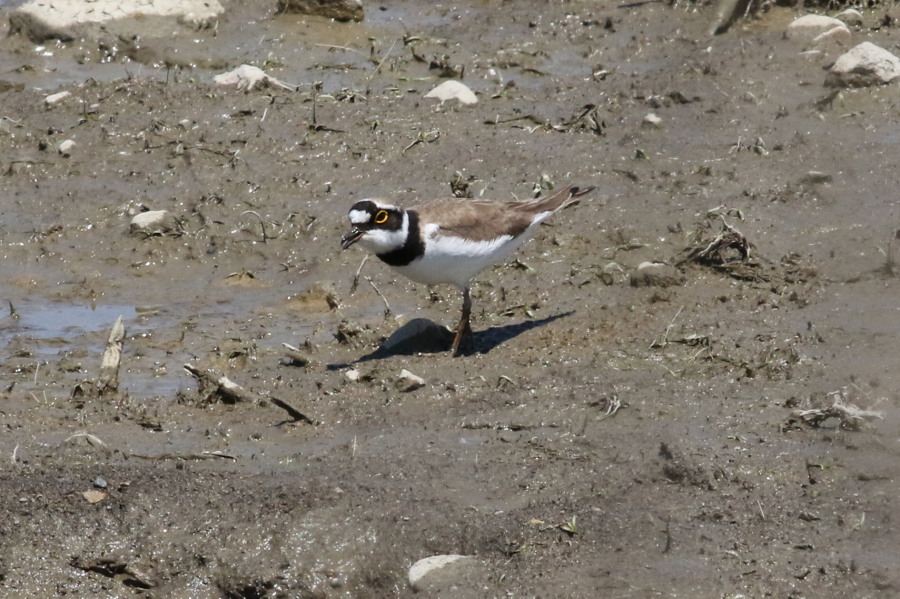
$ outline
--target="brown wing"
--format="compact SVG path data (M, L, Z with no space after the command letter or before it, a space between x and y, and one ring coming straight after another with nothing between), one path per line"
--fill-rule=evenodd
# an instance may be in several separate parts
M548 211L553 212L576 201L579 197L594 189L569 186L549 196L521 202L502 202L482 200L470 200L450 199L436 200L410 209L418 213L421 221L438 223L443 233L459 235L477 241L492 239L501 235L521 235L532 223L536 215Z
M413 209L419 214L422 223L431 222L439 224L441 232L447 234L454 234L477 241L492 239L502 235L518 235L525 231L533 220L533 215L516 210L509 203L486 201L470 201L455 199L432 201Z

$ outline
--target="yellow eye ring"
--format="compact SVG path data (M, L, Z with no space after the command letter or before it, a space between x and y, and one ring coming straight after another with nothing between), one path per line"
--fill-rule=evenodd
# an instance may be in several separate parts
M375 216L374 222L377 224L384 224L388 220L389 216L388 211L384 210L379 210Z

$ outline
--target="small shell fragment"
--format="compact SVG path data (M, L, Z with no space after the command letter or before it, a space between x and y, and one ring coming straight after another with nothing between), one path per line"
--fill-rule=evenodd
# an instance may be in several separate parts
M448 80L434 88L423 97L428 98L436 98L443 102L447 100L456 99L463 104L473 104L478 102L477 98L473 91L468 87L460 82L455 80Z

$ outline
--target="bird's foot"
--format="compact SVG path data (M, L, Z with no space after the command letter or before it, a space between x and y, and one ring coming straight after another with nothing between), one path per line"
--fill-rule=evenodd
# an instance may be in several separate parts
M458 357L473 347L473 333L470 325L468 321L460 323L452 345L452 353L453 357Z

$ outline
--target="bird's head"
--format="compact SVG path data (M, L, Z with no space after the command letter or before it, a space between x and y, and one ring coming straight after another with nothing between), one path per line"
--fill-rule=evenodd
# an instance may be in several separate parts
M341 247L345 250L358 242L364 247L376 254L388 252L398 249L405 244L408 224L408 217L403 209L385 203L376 199L366 199L355 203L347 214L351 224L351 229L341 240Z

